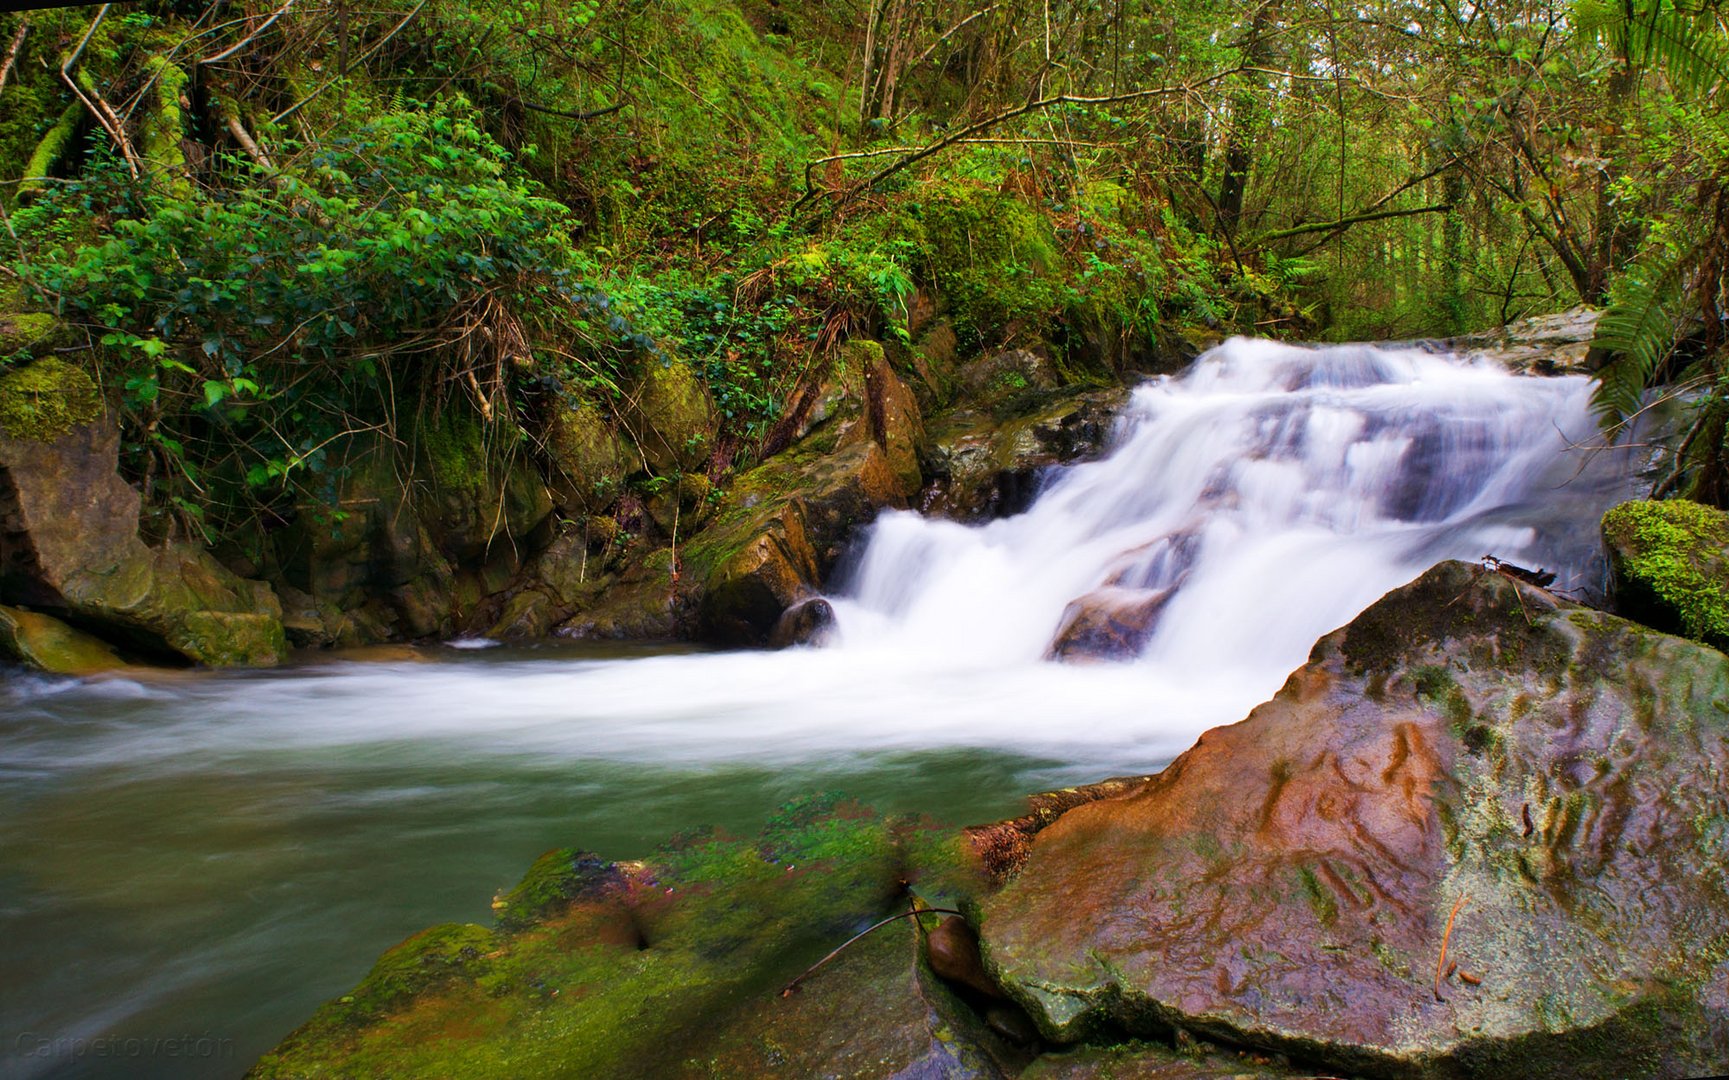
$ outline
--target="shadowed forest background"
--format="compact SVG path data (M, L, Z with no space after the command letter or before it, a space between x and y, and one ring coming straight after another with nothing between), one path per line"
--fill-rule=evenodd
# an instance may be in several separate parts
M1616 305L1599 337L1627 361L1610 368L1600 399L1610 419L1635 409L1643 385L1718 346L1729 219L1722 188L1729 137L1717 99L1729 45L1716 4L1633 3L1118 4L869 0L855 4L704 1L141 3L6 15L0 126L12 358L53 334L55 353L85 363L122 405L125 472L144 494L149 531L246 547L328 485L338 450L357 433L436 427L503 455L540 454L559 437L554 414L581 405L628 426L627 389L642 366L682 358L704 382L721 416L712 445L673 448L714 481L780 448L842 342L878 337L902 370L917 366L914 331L940 310L963 352L1040 347L1074 380L1162 368L1225 332L1341 340L1451 335L1577 304ZM590 481L577 501L633 530L632 508L681 476L650 453Z

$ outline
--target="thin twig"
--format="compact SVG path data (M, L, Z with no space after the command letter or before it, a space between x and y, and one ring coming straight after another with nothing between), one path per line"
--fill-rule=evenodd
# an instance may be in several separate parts
M1445 972L1447 950L1456 915L1468 899L1468 893L1462 893L1455 902L1449 914L1444 931L1437 963L1434 990L1435 1000L1444 1001L1441 992L1441 985Z
M855 935L826 955L787 984L780 992L780 997L788 997L795 991L799 984L856 942L878 929L895 921L912 916L926 914L946 914L966 917L962 912L952 909L928 907L900 913L882 920Z
M425 7L428 0L421 1L382 39L350 65L357 66L363 64L393 39ZM340 76L322 84L305 97L272 118L270 123L277 124L297 113L301 108L315 99L340 80Z

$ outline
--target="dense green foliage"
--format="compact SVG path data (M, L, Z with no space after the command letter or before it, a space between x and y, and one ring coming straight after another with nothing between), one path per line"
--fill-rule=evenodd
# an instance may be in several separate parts
M457 404L516 440L540 438L559 403L587 402L621 418L644 365L685 358L705 380L724 427L712 468L748 461L846 338L866 335L911 348L934 311L952 325L964 354L1009 345L1045 347L1066 373L1121 371L1196 333L1251 332L1342 338L1441 335L1585 301L1614 304L1602 341L1627 356L1605 378L1602 402L1611 420L1630 412L1696 311L1693 357L1715 355L1729 222L1721 187L1728 139L1715 101L1729 53L1720 17L1655 0L1603 7L1516 0L1470 9L1413 0L1322 10L1296 5L962 4L933 0L769 4L751 0L431 0L358 10L332 0L289 10L158 2L121 14L74 8L10 17L0 38L20 45L0 97L12 269L40 304L85 328L91 371L123 400L131 468L171 527L221 534L305 489L346 434L377 429L402 437L419 417Z

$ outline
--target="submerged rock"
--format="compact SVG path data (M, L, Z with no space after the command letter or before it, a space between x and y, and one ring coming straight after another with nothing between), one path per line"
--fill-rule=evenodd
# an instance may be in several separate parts
M1369 1076L1687 1075L1717 1070L1729 1049L1729 962L1722 959L1729 918L1729 659L1467 564L1445 562L1323 640L1277 696L1239 724L1211 731L1160 775L1129 793L1074 807L1037 835L1023 870L983 905L984 956L998 981L1033 1012L1047 1038L1068 1043L1116 1031L1168 1040L1175 1030Z
M1017 1073L1028 1058L979 1021L921 961L920 930L912 918L892 922L785 990L827 952L886 915L905 910L907 868L929 850L918 834L854 806L817 798L788 806L751 842L697 836L671 845L644 863L610 864L573 850L552 851L538 861L521 884L497 901L499 929L454 925L419 934L386 954L355 990L328 1004L253 1068L252 1077L346 1076L629 1077L654 1076L929 1076L993 1078Z
M832 605L825 598L813 597L794 604L783 612L770 636L769 642L770 648L785 648L797 645L822 645L832 633L836 618Z

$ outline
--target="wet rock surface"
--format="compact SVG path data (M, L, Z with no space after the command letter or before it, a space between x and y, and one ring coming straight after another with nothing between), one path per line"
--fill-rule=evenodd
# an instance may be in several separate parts
M1147 589L1102 588L1069 603L1047 654L1049 659L1072 660L1131 660L1137 658L1156 629L1158 616L1173 595L1170 589Z
M106 642L77 630L50 616L22 609L0 606L0 657L49 674L84 676L124 668L125 663Z
M1006 421L986 412L956 411L931 427L927 466L932 482L920 497L922 511L964 521L976 521L1017 513L1026 508L1037 493L1039 474L1051 466L1093 459L1104 452L1118 413L1129 398L1127 389L1113 388L1061 393Z
M1494 362L1517 372L1545 375L1589 373L1601 366L1600 359L1591 353L1590 345L1602 311L1581 306L1566 311L1516 320L1502 327L1427 344L1439 349Z
M1446 562L1325 639L1281 692L1242 723L1210 732L1159 776L1129 793L1076 806L1036 836L1022 871L982 906L986 963L1054 1041L1112 1038L1112 1031L1168 1040L1177 1030L1350 1073L1375 1076L1686 1075L1712 1071L1726 1059L1719 969L1729 910L1720 882L1729 866L1729 661L1711 650L1581 607L1475 566Z
M720 644L766 645L784 611L816 593L855 532L885 507L904 508L921 484L918 450L926 434L915 397L876 350L853 350L848 371L863 389L854 410L832 414L795 445L738 479L709 527L692 539L683 558L700 594L698 635Z

